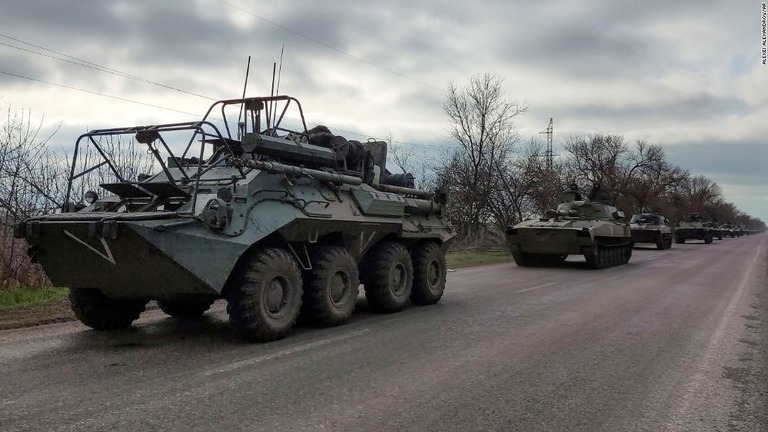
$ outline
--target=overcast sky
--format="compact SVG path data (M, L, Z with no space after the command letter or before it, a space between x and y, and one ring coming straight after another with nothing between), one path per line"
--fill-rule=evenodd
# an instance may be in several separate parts
M300 99L310 125L322 123L352 138L388 136L426 152L450 143L442 106L449 81L464 85L473 74L489 72L502 76L508 98L529 104L529 111L516 122L523 140L538 137L552 116L556 145L575 135L604 132L624 135L630 141L644 139L663 146L671 160L694 173L708 176L722 185L727 199L748 213L768 222L768 144L768 68L761 60L761 3L757 1L657 1L439 1L435 0L297 1L187 0L143 1L75 0L69 1L3 0L0 6L0 116L26 109L48 129L62 124L52 143L66 146L88 128L164 123L201 117L213 99L240 97L247 57L253 56L248 92L252 96L269 94L272 66L285 46L280 91ZM88 60L90 67L72 64Z

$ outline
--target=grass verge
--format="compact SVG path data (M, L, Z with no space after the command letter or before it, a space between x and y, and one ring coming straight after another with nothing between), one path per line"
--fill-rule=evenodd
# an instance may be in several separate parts
M42 288L31 288L20 286L7 289L0 290L0 310L8 310L62 301L68 294L67 288L56 288L52 287Z
M446 254L446 259L447 267L452 269L475 266L500 263L508 262L512 261L512 258L508 251L451 251Z

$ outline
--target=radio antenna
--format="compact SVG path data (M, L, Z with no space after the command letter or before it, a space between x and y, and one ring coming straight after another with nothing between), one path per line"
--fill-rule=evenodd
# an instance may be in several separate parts
M271 88L270 97L274 97L275 85L276 63L273 62L273 68ZM267 128L269 129L273 126L269 124L272 116L272 112L274 108L274 101L270 101L269 108L269 112L267 112Z
M242 139L242 135L244 134L245 123L241 121L242 119L244 108L244 101L241 106L238 118L238 139ZM249 74L250 65L251 59L251 55L248 56L247 65L245 79L242 96L242 99L245 99Z
M275 95L278 95L279 93L280 80L282 67L284 48L284 45L283 43L281 50L279 66L277 77L277 84L275 92ZM276 111L277 110L273 111L273 125L276 121Z

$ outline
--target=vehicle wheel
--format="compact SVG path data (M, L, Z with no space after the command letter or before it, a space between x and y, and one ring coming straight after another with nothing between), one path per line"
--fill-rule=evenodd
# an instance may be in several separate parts
M664 244L664 248L666 249L670 249L672 248L672 244L673 242L671 237L665 239Z
M723 237L721 233L719 236L718 234L718 240L723 240Z
M71 308L77 318L84 324L96 330L110 330L128 327L136 320L145 309L148 301L143 299L116 299L108 298L99 289L85 289L71 288L69 294Z
M660 236L656 243L656 246L658 250L663 250L665 245L665 241L664 241L663 237Z
M280 248L265 248L249 258L240 274L234 278L231 286L227 287L226 296L228 302L227 309L230 322L236 331L249 341L264 342L280 339L289 334L300 312L302 296L302 281L300 269L292 255Z
M441 247L437 244L433 242L427 242L417 246L412 255L413 273L413 284L410 298L413 303L419 305L429 305L437 303L442 297L445 287L447 273L446 266L445 255Z
M711 244L713 242L713 238L712 235L707 235L706 237L705 235L704 242L706 244Z
M603 249L599 246L597 242L593 242L593 246L584 248L583 253L588 267L594 269L598 269L602 267L604 262L604 253Z
M347 321L353 312L358 295L358 289L360 284L357 264L352 256L346 249L337 246L321 247L313 256L313 269L305 272L305 279L302 313L311 323L324 326L334 326L342 324Z
M366 258L366 269L369 273L367 282L365 286L365 296L372 309L376 311L388 313L400 311L406 306L412 291L413 277L413 269L410 255L404 246L398 243L384 242L375 246L368 254Z
M625 246L623 249L623 254L621 264L626 264L630 261L633 250L633 245L628 245L630 246ZM671 245L671 237L668 241L669 241Z
M167 314L179 320L192 320L201 318L205 312L209 309L215 300L215 298L209 297L190 297L188 298L180 298L165 300L158 300L157 302L160 309Z
M510 246L510 252L516 264L521 267L529 267L534 265L534 257L521 251L519 245L514 244Z
M676 237L676 243L680 244L684 244L685 243L685 239L680 237Z

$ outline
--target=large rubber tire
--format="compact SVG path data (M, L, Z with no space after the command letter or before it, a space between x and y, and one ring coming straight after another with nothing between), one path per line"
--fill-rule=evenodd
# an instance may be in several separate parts
M302 309L302 319L307 318L310 323L323 326L334 326L342 324L348 320L354 310L359 291L359 278L357 264L355 260L347 250L340 246L320 247L313 255L312 270L304 272L304 291Z
M704 243L707 244L711 244L713 241L713 236L711 235L706 235L704 239Z
M302 281L301 272L293 256L285 250L278 248L266 248L249 257L240 274L236 275L226 290L227 308L231 325L247 341L264 342L280 339L288 335L293 327L300 312L302 297Z
M84 324L96 330L113 330L128 327L136 320L145 309L148 301L144 299L116 299L108 298L99 289L85 289L71 288L69 294L71 308L77 318Z
M382 242L375 246L368 254L365 259L365 271L369 273L366 278L365 295L369 305L375 312L390 313L402 310L407 304L412 291L413 277L413 269L410 255L405 247L399 243L389 242Z
M159 300L157 302L160 309L167 314L179 320L191 320L200 319L211 306L214 302L216 298L208 297L191 297L187 298Z
M447 274L447 270L445 256L443 249L437 244L433 242L419 244L412 253L413 275L413 285L410 298L413 303L419 305L430 305L439 302L444 292Z
M680 244L684 244L686 241L686 239L681 237L676 237L676 243Z

